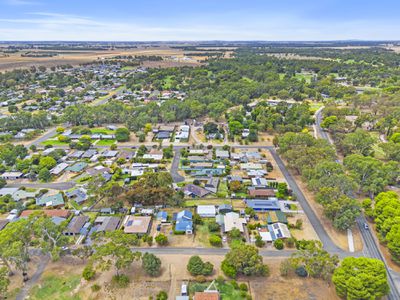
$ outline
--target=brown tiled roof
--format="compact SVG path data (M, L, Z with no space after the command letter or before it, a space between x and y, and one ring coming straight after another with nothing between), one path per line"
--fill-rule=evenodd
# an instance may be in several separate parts
M275 196L275 194L274 190L270 189L254 189L249 191L250 196L255 197L271 197Z
M33 213L36 212L43 212L46 216L51 217L58 217L67 218L70 216L71 212L68 210L60 209L56 209L52 210L46 209L48 210L26 210L21 213L20 217L27 217Z
M219 300L219 293L217 292L196 292L194 296L194 300Z

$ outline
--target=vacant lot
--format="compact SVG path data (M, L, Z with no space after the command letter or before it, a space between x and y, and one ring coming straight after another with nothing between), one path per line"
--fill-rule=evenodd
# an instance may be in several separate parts
M43 275L39 283L31 290L30 299L62 299L66 300L89 299L115 299L122 300L127 299L148 300L150 295L154 297L160 290L165 290L169 295L169 299L174 299L179 293L182 282L192 281L193 277L185 269L190 256L176 254L178 255L160 255L162 262L162 272L159 277L153 278L146 275L142 270L139 262L134 263L130 269L123 272L130 277L131 282L126 289L117 289L110 284L111 277L115 274L114 270L102 272L96 275L95 279L89 282L81 279L81 273L86 263L78 259L67 258L55 263L51 263ZM280 276L279 266L282 259L277 258L271 259L266 258L265 263L269 265L271 276L264 278L251 278L246 277L238 278L238 282L246 282L250 287L250 293L255 300L272 299L276 300L285 299L322 299L335 300L339 299L336 295L333 286L319 280L294 277L284 278ZM214 265L215 273L206 280L211 280L221 274L219 266L224 256L202 256L203 261L209 261ZM95 283L101 287L99 291L94 292L91 288Z

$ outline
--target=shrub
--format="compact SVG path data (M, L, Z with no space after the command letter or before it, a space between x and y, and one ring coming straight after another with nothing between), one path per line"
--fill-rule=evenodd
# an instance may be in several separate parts
M142 258L142 267L146 272L148 275L153 276L158 276L160 272L161 265L161 261L158 257L153 254L149 253L145 253Z
M248 287L245 283L241 283L239 286L239 289L242 291L246 291L247 292L248 291Z
M192 256L189 260L187 267L187 269L192 276L202 275L207 276L212 274L213 270L213 265L209 262L203 262L201 258L198 256Z
M156 299L157 300L168 300L168 295L165 291L161 291L157 294Z
M265 243L262 239L260 235L257 235L256 238L255 245L260 248L264 246L265 244Z
M151 236L147 236L146 241L149 246L151 246L153 243L153 237Z
M214 221L215 222L211 222L208 224L208 228L210 232L218 232L220 229L220 225Z
M112 282L116 287L121 288L125 288L129 286L130 281L128 276L124 274L120 274L118 275L114 275L112 278Z
M158 243L156 244L163 246L168 244L168 237L163 234L159 234L155 237L155 241Z
M239 289L239 286L237 282L235 281L237 280L231 280L230 283L235 290Z
M94 269L92 264L88 264L83 270L82 275L83 278L88 281L94 278L94 277L96 273Z
M307 277L308 275L308 274L305 268L303 267L305 266L300 266L295 269L295 273L300 277Z
M282 239L278 239L274 241L274 247L279 250L282 250L284 247L284 243Z
M220 236L214 234L209 237L209 241L211 245L217 247L221 247L222 245L222 240Z
M293 248L295 245L295 238L291 237L287 239L286 238L285 243L286 247L291 248Z
M102 287L97 284L95 284L91 286L92 293L93 292L98 292L101 288Z

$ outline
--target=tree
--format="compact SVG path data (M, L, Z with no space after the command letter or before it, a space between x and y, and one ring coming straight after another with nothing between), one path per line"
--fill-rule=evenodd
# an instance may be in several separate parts
M0 299L2 299L4 295L6 295L10 282L9 275L9 270L5 267L1 267L0 270Z
M118 142L124 142L129 141L130 136L130 132L128 128L123 127L121 128L117 128L115 132L115 137Z
M159 245L164 246L168 244L168 237L166 235L159 233L161 234L158 234L155 238L156 243Z
M213 246L217 247L221 247L222 245L222 240L220 236L215 234L211 234L213 235L210 235L209 240L210 244Z
M231 181L229 185L231 191L236 192L238 192L240 189L241 191L242 185L240 182L241 181L234 180L236 181Z
M326 280L330 279L336 267L339 262L337 255L331 255L326 251L322 247L321 242L311 241L307 241L303 242L299 240L297 245L298 251L292 255L289 261L295 270L300 267L304 267L307 272L308 276L316 278L322 278Z
M46 168L49 170L55 167L57 164L56 160L52 157L48 156L43 156L45 157L40 158L39 164L39 168L41 169Z
M173 156L173 150L172 143L169 147L165 148L163 148L163 158L168 159L172 158Z
M284 247L284 243L282 239L276 239L273 244L274 244L274 247L279 250L282 250Z
M263 264L262 256L259 256L258 249L253 246L240 243L233 245L230 251L226 255L221 265L221 268L225 275L234 278L238 275L254 276L264 276L268 275L269 271L268 266Z
M345 257L341 264L334 272L332 280L335 285L337 293L340 297L344 297L349 300L364 299L379 299L388 294L390 289L388 284L386 270L383 262L377 259L362 257L358 258L352 257Z
M58 260L63 246L67 245L68 239L63 233L63 232L69 222L65 221L60 224L54 223L52 219L44 215L37 217L33 227L35 234L35 236L39 239L41 248L44 253L49 253L54 262L55 261Z
M168 295L165 291L161 291L157 294L156 299L157 300L168 300Z
M93 265L91 262L87 264L83 270L82 275L83 278L87 281L93 279L96 273L95 268L94 270Z
M27 280L28 263L30 259L29 248L33 240L33 228L34 218L29 218L27 219L20 219L16 222L12 222L1 231L0 232L0 259L2 260L9 270L11 270L11 264L13 264L16 268L22 272L22 275L25 281Z
M4 188L2 187L6 186L7 183L5 179L1 178L0 179L0 188Z
M211 275L213 271L213 265L209 262L203 262L203 260L198 256L192 256L189 260L187 267L187 269L192 276L204 275L205 276Z
M355 132L347 134L341 142L341 146L345 155L352 154L358 154L366 156L371 154L372 150L372 147L375 143L375 139L367 132L361 129L357 129Z
M94 247L95 250L92 256L91 260L93 264L98 266L102 270L109 270L113 265L116 270L116 275L119 276L122 269L126 269L131 265L134 260L139 260L141 256L141 252L133 252L130 247L135 244L137 240L137 236L133 239L128 235L125 234L121 231L115 231L107 234L105 238L109 241Z
M38 177L41 181L46 182L50 181L51 177L50 171L46 168L42 168L39 172Z
M158 257L153 254L149 253L145 253L142 257L142 266L143 268L146 272L148 274L151 276L158 276L160 272L161 265L161 261Z

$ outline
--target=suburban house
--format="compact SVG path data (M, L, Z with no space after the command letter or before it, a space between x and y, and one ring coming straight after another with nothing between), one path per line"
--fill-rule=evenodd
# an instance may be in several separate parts
M282 223L273 223L275 224L268 225L268 229L271 235L272 240L274 241L277 239L281 239L290 238L291 236L290 232L287 225Z
M44 206L48 207L51 206L53 207L62 206L64 205L64 201L63 197L61 193L57 193L59 194L49 195L44 195L41 197L36 199L36 205L40 206Z
M124 225L124 232L127 233L142 235L150 233L149 232L151 227L152 219L150 216L136 216L130 215L125 218Z
M188 184L182 189L185 195L193 197L200 197L200 198L204 197L210 193L211 192L206 189L201 187L193 184Z
M247 206L252 208L256 211L267 211L280 210L280 206L278 201L275 197L275 199L268 199L264 200L258 199L246 199L245 202L247 205Z
M184 210L176 214L175 218L176 222L175 227L175 231L181 232L185 232L187 234L192 234L193 232L193 227L192 214L191 212L187 210Z
M240 230L240 232L244 232L244 227L246 223L247 223L245 218L241 218L238 213L232 212L230 212L224 215L224 229L223 227L224 232L229 232L233 229L235 228Z
M89 159L96 155L97 154L97 150L93 149L89 149L87 150L83 153L82 158L85 159L85 158Z
M61 174L61 173L70 165L64 162L62 163L61 163L57 165L52 169L50 171L51 174L57 176Z
M71 166L67 167L66 170L74 173L79 173L83 171L87 166L88 164L84 162L77 162Z
M102 153L101 154L102 157L107 158L113 158L117 156L118 152L119 151L113 150L107 150Z
M23 177L23 173L22 172L12 171L10 172L4 172L4 173L0 175L0 179L1 178L5 180L15 180Z
M225 150L218 150L220 149L216 150L216 158L221 159L228 159L230 158L230 154L229 151Z
M207 218L211 218L215 217L216 213L216 209L214 205L198 205L197 208L197 213L200 217Z
M88 197L85 190L82 188L77 188L70 191L65 192L66 197L73 200L78 204L79 204L87 200Z
M30 216L31 214L39 212L44 214L49 217L58 217L67 219L71 214L72 213L68 210L60 209L46 209L42 210L23 210L20 216L22 218L26 218Z
M249 189L249 193L250 197L255 198L264 198L275 197L275 193L274 190L270 189Z
M251 179L252 181L252 186L256 188L264 188L268 186L268 181L264 178L260 177L256 177Z
M168 215L169 214L165 211L162 211L158 212L156 217L157 221L160 221L162 223L167 223Z
M219 292L217 291L205 291L203 292L195 292L195 294L193 298L193 300L219 300L220 298Z
M119 227L121 220L119 217L105 216L100 216L95 219L94 224L96 227L96 232L108 232L115 231Z
M237 182L243 183L243 178L241 176L235 175L228 175L227 177L228 183L230 183L234 181L239 181Z
M217 193L218 188L220 180L219 178L215 177L209 177L207 181L204 186L204 188L212 193Z
M64 232L64 235L71 236L75 236L80 235L82 230L87 222L89 221L89 217L87 216L74 216L68 225Z

